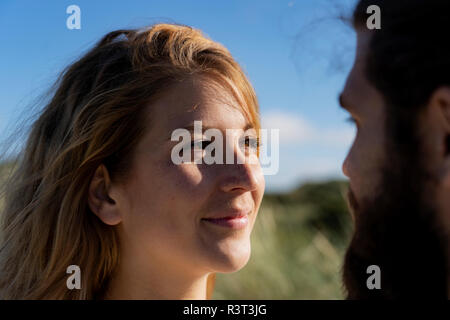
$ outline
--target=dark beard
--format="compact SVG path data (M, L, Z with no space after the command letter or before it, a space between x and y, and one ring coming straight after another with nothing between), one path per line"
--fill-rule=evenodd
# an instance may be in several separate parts
M349 190L348 201L354 212L355 232L345 257L343 275L344 284L348 294L347 299L366 299L370 298L389 299L408 298L447 299L447 264L446 255L447 239L437 222L437 211L434 200L437 183L434 177L425 170L425 156L420 149L420 141L416 135L411 119L409 124L403 120L391 123L388 137L392 138L386 148L389 155L388 160L382 171L381 187L374 197L357 202L351 190ZM366 273L369 265L378 265L381 272L381 289L368 289L366 282L372 273Z

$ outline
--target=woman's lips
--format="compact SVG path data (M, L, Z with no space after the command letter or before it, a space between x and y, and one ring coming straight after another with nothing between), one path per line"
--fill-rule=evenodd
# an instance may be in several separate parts
M243 215L241 216L235 216L219 218L203 218L202 220L206 222L214 224L220 226L233 229L241 229L245 228L248 224L248 215Z

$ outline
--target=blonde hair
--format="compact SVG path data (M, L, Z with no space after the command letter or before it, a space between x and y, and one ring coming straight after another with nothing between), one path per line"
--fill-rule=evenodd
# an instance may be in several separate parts
M170 24L157 24L144 29L114 31L104 36L96 46L62 72L56 83L54 95L33 124L25 145L19 156L16 169L8 181L0 229L0 299L101 299L108 282L119 260L120 253L118 237L114 228L105 224L91 212L87 203L88 186L97 167L105 163L112 181L126 179L132 151L146 129L143 120L144 106L154 101L176 82L197 74L206 74L220 79L225 86L231 87L242 109L256 129L260 128L256 95L245 74L225 47L207 38L199 31L190 27ZM68 265L81 266L81 290L69 290L66 285ZM214 275L208 283L208 296L211 297Z

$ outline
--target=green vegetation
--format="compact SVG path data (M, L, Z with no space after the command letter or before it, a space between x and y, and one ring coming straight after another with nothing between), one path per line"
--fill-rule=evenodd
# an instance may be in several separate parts
M3 202L3 197L1 191L3 191L3 184L5 181L7 176L11 173L11 168L12 170L13 166L12 162L2 162L4 163L0 163L0 209L2 208Z

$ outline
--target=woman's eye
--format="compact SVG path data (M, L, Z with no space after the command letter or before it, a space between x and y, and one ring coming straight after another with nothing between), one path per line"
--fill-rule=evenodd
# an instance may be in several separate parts
M192 141L191 146L192 149L198 148L196 149L202 149L202 150L206 148L212 141L208 140L201 140L197 141Z
M250 137L246 137L244 140L244 144L246 148L250 148L256 150L260 147L260 143L259 138Z

